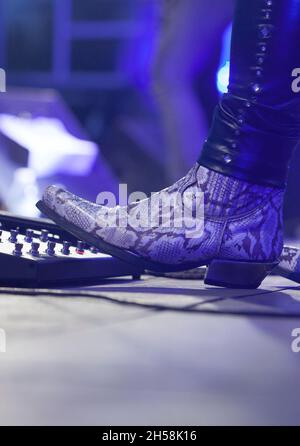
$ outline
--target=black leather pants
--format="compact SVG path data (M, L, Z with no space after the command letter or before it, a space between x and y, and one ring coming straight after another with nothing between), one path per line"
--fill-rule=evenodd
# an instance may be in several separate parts
M300 49L300 0L237 0L232 36L230 80L228 93L224 95L216 109L210 132L200 157L199 163L220 173L259 184L271 185L277 187L285 187L292 153L300 138L300 91L300 78Z

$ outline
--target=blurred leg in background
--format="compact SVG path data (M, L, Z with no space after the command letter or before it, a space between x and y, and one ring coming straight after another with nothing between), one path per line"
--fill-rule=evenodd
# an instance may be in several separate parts
M196 160L199 155L199 150L207 135L207 125L205 112L195 91L195 82L207 65L216 46L221 46L222 38L225 29L232 17L233 11L233 0L162 0L162 14L159 40L153 67L154 91L158 101L165 133L166 147L166 165L168 178L171 182L181 177Z

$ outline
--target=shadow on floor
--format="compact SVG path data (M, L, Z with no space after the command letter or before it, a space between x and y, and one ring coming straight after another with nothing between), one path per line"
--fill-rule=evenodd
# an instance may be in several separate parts
M162 310L167 310L229 314L240 315L259 316L300 317L300 286L285 287L277 286L272 289L267 289L261 288L257 290L234 290L224 289L216 287L202 288L197 289L184 287L132 286L128 287L124 286L106 286L100 289L102 294L108 294L110 299L116 303L137 305ZM99 288L89 288L88 291L99 292Z

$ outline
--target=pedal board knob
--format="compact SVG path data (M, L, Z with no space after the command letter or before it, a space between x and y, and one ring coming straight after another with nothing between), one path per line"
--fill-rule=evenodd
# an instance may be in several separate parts
M13 243L17 243L18 242L17 238L18 236L18 232L19 234L18 230L11 230L10 233L9 242Z
M34 231L32 229L28 229L27 228L25 237L24 239L27 243L31 243L33 239Z
M41 231L40 240L43 242L47 242L48 240L48 238L49 234L47 230L43 229Z
M22 254L23 244L21 243L16 243L15 246L15 250L14 248L13 254L17 256L21 256Z
M63 246L61 250L62 254L67 255L71 254L70 253L70 249L71 243L67 241L64 241L63 244Z
M54 256L55 254L55 249L56 243L52 241L48 241L48 243L46 253L50 256Z
M85 244L83 241L78 241L77 244L76 253L82 255L84 254Z
M33 242L31 243L31 247L30 254L34 257L39 257L39 250L40 244L37 242Z

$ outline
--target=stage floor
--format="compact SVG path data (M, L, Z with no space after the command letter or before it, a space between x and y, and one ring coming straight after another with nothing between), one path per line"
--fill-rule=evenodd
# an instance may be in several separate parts
M0 327L7 332L7 352L0 355L0 425L199 425L266 424L271 425L300 424L300 354L292 351L292 331L300 326L300 286L288 280L274 276L267 279L259 290L236 291L204 286L200 280L182 280L145 276L141 280L133 282L128 279L107 280L102 286L82 289L89 292L89 296L71 297L0 295Z

